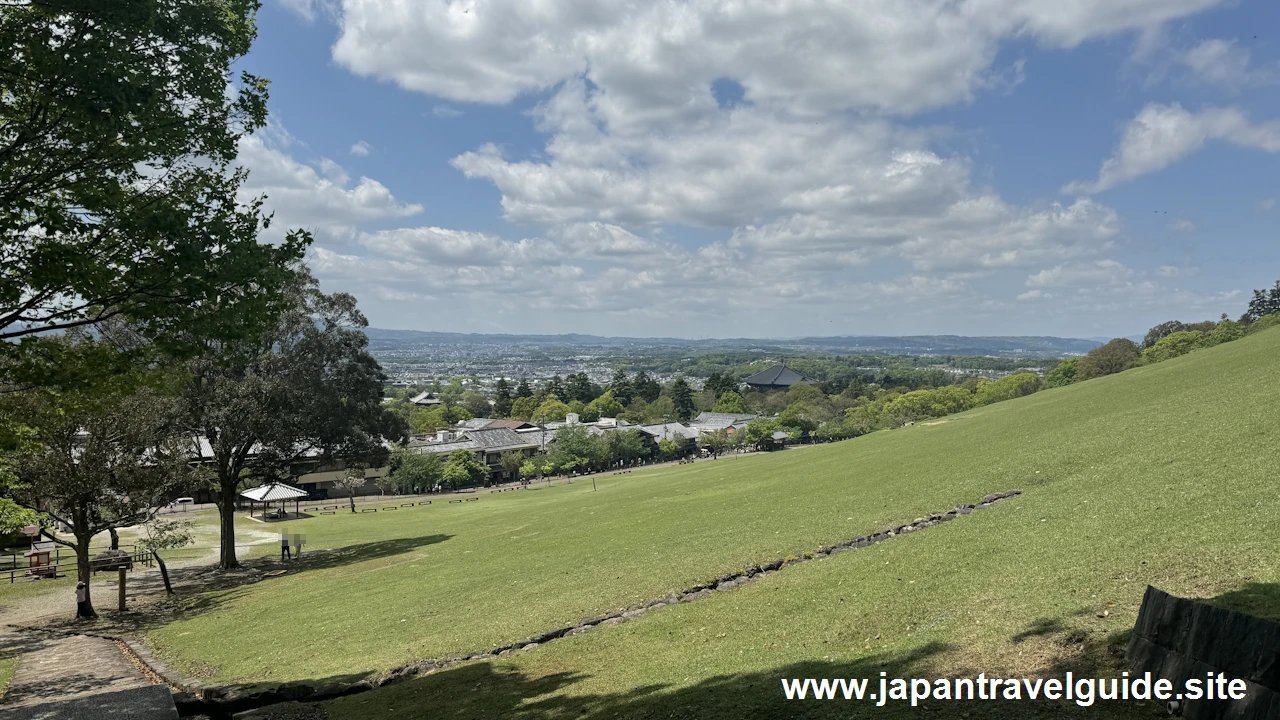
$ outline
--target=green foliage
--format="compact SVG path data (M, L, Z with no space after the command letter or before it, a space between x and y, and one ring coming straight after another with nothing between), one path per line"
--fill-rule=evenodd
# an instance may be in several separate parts
M940 417L968 409L973 406L973 396L961 387L949 386L931 390L919 390L906 393L884 404L882 416L886 421L895 426L926 419Z
M150 552L155 552L180 548L194 543L195 522L187 519L167 519L159 517L155 517L142 526L143 532L136 544L140 549Z
M1274 314L1280 314L1280 280L1269 290L1255 290L1247 310L1241 319L1242 322L1249 323Z
M760 419L750 421L744 431L738 431L745 433L746 443L758 448L772 444L771 436L780 429L779 424L774 420Z
M795 402L790 405L778 416L777 423L779 428L787 432L792 439L807 437L817 429L819 422L811 417L806 406L803 402Z
M532 413L532 421L537 423L556 422L564 421L568 412L570 412L569 406L562 402L553 394L546 397L548 398Z
M632 385L636 396L651 404L659 398L661 391L661 387L659 383L651 378L645 372L641 371L636 375L632 381Z
M408 447L398 447L391 455L388 475L393 479L397 487L403 492L419 492L432 489L441 480L442 462L437 455L417 452Z
M685 454L687 446L686 438L673 436L673 437L661 440L658 443L659 451L665 456L669 458L676 458L681 457Z
M691 388L683 377L679 377L672 384L670 388L670 396L676 420L684 422L692 418L695 413L693 394Z
M576 470L586 470L604 457L601 439L593 434L584 425L570 425L559 428L556 433L549 459L561 472L567 473Z
M1280 324L1280 313L1268 315L1261 318L1250 323L1247 327L1246 333L1250 335L1276 326Z
M1042 384L1044 388L1051 388L1062 387L1074 383L1078 376L1081 358L1073 357L1061 361L1046 373Z
M509 417L512 419L531 421L533 416L539 406L533 396L527 397L518 397L514 400Z
M514 399L512 395L508 381L504 378L499 378L495 386L495 390L493 410L493 414L495 418L506 418L510 416Z
M1246 334L1245 326L1225 318L1224 317L1213 330L1209 332L1209 345L1217 345L1234 341L1243 338Z
M610 463L622 462L628 463L641 458L648 454L648 446L641 431L633 429L613 430L605 431L601 438L604 459Z
M635 396L635 390L632 384L628 379L626 373L620 369L614 373L607 389L618 402L624 407L630 405Z
M460 405L436 405L428 407L416 407L410 412L408 420L409 430L416 434L429 433L439 429L447 429L461 422L472 419L474 415Z
M515 394L515 398L528 398L532 397L533 393L529 386L527 378L522 377L519 382Z
M625 410L624 405L614 396L612 388L587 405L586 409L588 414L594 415L597 419L602 417L615 418L622 414Z
M0 497L0 538L18 533L26 526L40 524L40 515L37 511L20 506L6 498Z
M1134 366L1140 357L1138 346L1130 340L1123 338L1116 338L1103 345L1093 349L1081 360L1077 377L1080 381L1117 373Z
M1210 345L1210 334L1200 331L1181 331L1169 334L1144 351L1141 356L1145 362L1155 363L1181 356L1193 351Z
M0 117L0 318L0 352L24 353L47 341L36 334L94 324L114 316L126 318L162 352L187 354L204 341L245 338L270 323L273 308L288 280L288 265L301 258L310 237L293 232L283 244L259 243L258 234L268 223L259 198L242 205L238 200L246 174L233 168L240 139L266 124L266 80L242 72L236 81L231 68L248 52L255 35L256 0L124 0L98 3L6 2L0 16L0 77L4 77Z
M715 455L722 453L731 446L730 434L724 429L701 433L697 441L699 447L705 449Z
M536 459L531 458L525 460L521 465L519 471L521 479L529 480L542 475L542 467Z
M724 392L720 395L712 409L713 412L744 414L749 412L741 395L735 391L731 390Z
M462 394L459 400L459 404L463 408L473 417L490 417L493 412L493 408L488 401L482 394L472 391L467 391Z
M1041 385L1041 378L1036 373L1020 373L1007 376L998 380L986 382L980 382L973 398L973 404L977 407L1031 394L1040 389Z
M500 454L499 464L503 468L505 480L510 480L519 476L520 470L525 460L524 455L518 451L506 451Z
M442 481L455 490L468 485L481 484L487 481L490 473L488 467L483 463L470 450L460 449L452 452L442 470Z

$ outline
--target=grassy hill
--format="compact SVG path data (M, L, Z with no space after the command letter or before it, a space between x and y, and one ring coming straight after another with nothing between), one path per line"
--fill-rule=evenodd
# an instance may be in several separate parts
M153 631L151 639L167 656L218 679L244 682L343 677L419 658L494 646L610 608L626 606L756 562L793 555L1014 487L1025 493L992 509L883 544L796 566L731 591L488 662L478 662L328 705L330 717L414 717L426 703L448 717L741 717L745 714L850 713L846 703L785 704L778 678L968 673L1022 674L1114 669L1146 584L1275 616L1280 608L1280 497L1277 493L1280 331L1271 331L1164 363L975 410L940 422L769 456L709 462L601 480L598 492L584 483L382 516L338 516L299 523L314 545L363 547L334 555L335 562L209 598L205 612ZM297 617L294 631L263 634L249 630L261 617ZM909 709L862 709L879 717L907 713ZM942 705L939 718L973 708ZM1001 711L1018 718L1031 711L1020 705Z

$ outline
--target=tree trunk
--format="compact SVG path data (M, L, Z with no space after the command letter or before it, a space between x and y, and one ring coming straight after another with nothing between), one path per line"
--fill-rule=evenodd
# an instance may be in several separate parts
M163 581L167 594L171 595L174 594L171 585L170 579L167 571L167 567L157 551L152 550L152 554L161 572Z
M356 509L354 501L354 497L355 493L353 489L349 496L351 511L352 513L356 513Z
M107 528L110 536L110 550L119 550L119 535L117 530L114 528Z
M236 491L238 482L228 482L222 478L217 489L217 501L220 517L220 557L219 568L224 569L233 569L240 566L235 554L235 536L234 519Z
M85 584L85 601L77 603L77 619L91 619L97 616L92 604L92 600L90 592L91 570L89 548L89 537L76 534L77 580Z

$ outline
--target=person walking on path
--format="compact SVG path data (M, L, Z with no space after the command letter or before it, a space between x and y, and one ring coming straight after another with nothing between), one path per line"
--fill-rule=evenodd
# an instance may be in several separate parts
M290 549L290 537L288 533L282 530L280 535L281 555L281 560L282 562L287 558L292 559L292 555Z

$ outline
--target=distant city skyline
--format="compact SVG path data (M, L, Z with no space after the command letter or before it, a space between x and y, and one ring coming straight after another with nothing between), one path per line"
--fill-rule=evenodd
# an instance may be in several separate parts
M1280 6L1260 0L1030 0L1015 2L870 1L844 5L795 0L778 3L528 3L506 0L394 3L389 0L268 0L259 14L259 37L243 68L271 79L271 126L241 144L241 163L251 171L246 196L264 192L276 217L269 238L305 226L317 237L308 259L326 291L351 291L376 327L457 332L699 338L879 335L1042 335L1075 338L1132 336L1165 319L1200 320L1241 315L1251 292L1280 278L1280 94L1280 46L1256 28L1280 27Z

